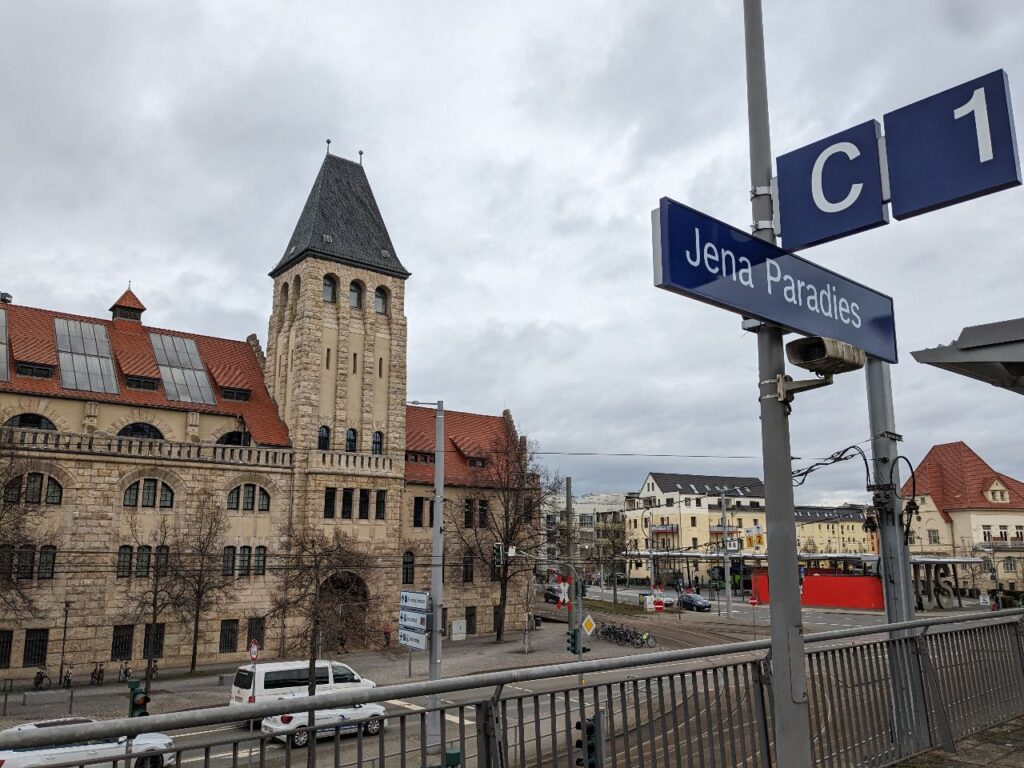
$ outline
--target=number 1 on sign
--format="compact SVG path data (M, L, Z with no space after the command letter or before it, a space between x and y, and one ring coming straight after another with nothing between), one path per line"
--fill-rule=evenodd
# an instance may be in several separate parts
M973 93L971 99L963 105L953 111L954 118L958 120L973 113L975 122L979 158L979 162L983 163L992 160L994 156L993 152L986 97L984 88L977 88Z

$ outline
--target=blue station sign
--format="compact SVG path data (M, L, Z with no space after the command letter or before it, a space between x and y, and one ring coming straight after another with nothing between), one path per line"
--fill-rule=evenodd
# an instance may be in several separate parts
M1002 69L886 114L884 118L893 217L903 219L1021 184L1021 179L1007 76Z
M884 117L884 137L874 119L776 158L779 220L783 247L797 250L888 223L887 202L895 219L904 219L1022 184L1007 75L1002 69L888 113Z
M897 360L893 299L670 199L662 198L658 209L652 212L654 255L654 280L655 286L807 335L831 337L857 346L873 357L895 364Z

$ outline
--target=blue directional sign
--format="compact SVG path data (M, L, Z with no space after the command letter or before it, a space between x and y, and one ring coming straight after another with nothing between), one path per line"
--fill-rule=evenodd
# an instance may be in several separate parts
M670 199L664 197L652 215L654 234L654 269L656 286L750 317L759 319L808 335L820 335L844 341L864 349L867 354L890 363L897 363L893 299Z
M1021 184L1021 179L1007 76L1002 69L950 89L884 115L893 216L903 219Z
M889 223L887 211L883 201L878 142L881 131L879 122L872 120L778 157L777 164L780 221L782 245L788 250L796 250Z

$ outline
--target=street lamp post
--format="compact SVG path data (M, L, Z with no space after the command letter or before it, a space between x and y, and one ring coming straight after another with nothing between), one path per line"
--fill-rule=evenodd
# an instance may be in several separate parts
M63 630L61 648L61 656L60 669L58 675L58 685L62 685L65 665L65 655L68 619L70 609L71 605L71 601L65 601L64 605L63 622Z

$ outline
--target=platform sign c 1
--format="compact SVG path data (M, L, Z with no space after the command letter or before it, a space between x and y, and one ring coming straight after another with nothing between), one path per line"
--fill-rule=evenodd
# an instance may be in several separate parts
M654 249L654 285L740 314L812 336L825 336L852 344L874 357L895 364L897 360L893 299L666 197L652 214Z

